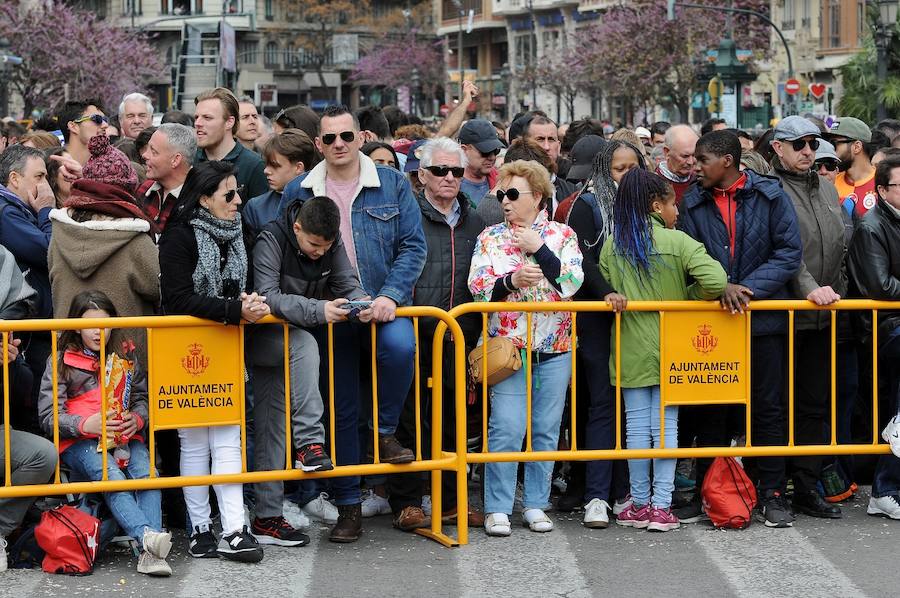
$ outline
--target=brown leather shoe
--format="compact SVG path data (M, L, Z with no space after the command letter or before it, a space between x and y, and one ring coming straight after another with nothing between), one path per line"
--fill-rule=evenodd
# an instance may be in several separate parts
M485 519L484 513L476 510L469 510L468 515L468 527L483 527ZM457 508L455 507L442 513L442 522L451 525L456 525L457 521Z
M402 464L409 463L415 460L415 456L412 450L403 447L393 434L379 434L379 458L381 463L396 464Z
M393 519L393 526L403 531L411 531L420 528L425 528L431 525L430 519L420 506L411 505L402 509L400 513Z
M329 538L330 541L338 543L349 543L357 541L362 533L361 516L361 504L356 504L352 505L341 505L337 507L339 515L337 523L332 529Z

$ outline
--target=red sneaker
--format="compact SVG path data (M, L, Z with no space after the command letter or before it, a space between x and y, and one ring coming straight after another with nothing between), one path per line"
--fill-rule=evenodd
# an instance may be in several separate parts
M680 524L678 519L670 508L663 509L655 507L650 510L649 524L647 526L648 531L665 532L680 528Z
M651 508L649 504L638 507L632 504L617 516L616 523L621 526L630 527L641 529L647 528L650 522L650 518Z

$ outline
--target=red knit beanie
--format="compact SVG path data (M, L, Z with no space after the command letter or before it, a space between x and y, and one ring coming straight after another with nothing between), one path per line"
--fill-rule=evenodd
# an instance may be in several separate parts
M91 157L83 168L82 178L87 179L121 187L130 194L134 193L138 184L137 174L131 163L125 154L111 145L108 136L99 134L91 138L88 147Z

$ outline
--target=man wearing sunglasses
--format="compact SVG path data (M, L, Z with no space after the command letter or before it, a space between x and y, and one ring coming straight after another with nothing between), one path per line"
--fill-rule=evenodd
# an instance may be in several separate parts
M396 307L412 303L413 289L424 267L427 251L420 210L407 179L396 169L376 165L370 158L360 152L362 141L358 121L346 106L329 106L322 114L315 143L325 160L286 185L281 198L285 206L297 199L304 201L315 196L326 196L335 201L341 213L340 232L349 258L358 273L363 289L372 299L373 320L378 323L376 337L378 416L378 453L381 462L399 464L413 462L414 454L398 442L395 436L402 408L414 376L415 335L410 318L396 318ZM347 323L334 327L335 345L334 353L335 379L342 382L335 385L336 453L340 465L357 463L361 453L357 428L359 405L360 379L359 364L371 359L372 339L369 326ZM334 481L333 493L339 512L338 521L329 539L336 542L354 542L361 534L361 498L358 478L339 478Z
M813 170L818 174L833 183L838 175L840 161L832 144L824 140L820 140L818 149L816 150L815 159Z
M821 132L815 124L799 116L790 116L777 123L771 144L776 155L773 159L774 173L791 199L797 216L802 244L802 261L798 271L787 286L793 298L806 299L820 306L829 305L841 299L847 288L847 277L844 262L847 247L844 220L834 185L811 170L819 144ZM795 318L795 346L794 350L795 376L795 441L796 445L827 444L825 423L830 404L829 376L822 374L830 369L830 313L826 311L797 311ZM793 510L816 517L841 518L839 507L826 502L816 490L822 467L822 457L811 456L793 459L795 492Z
M500 140L492 123L485 119L477 118L468 121L460 130L458 140L467 158L467 163L464 176L461 183L461 190L476 207L496 183L497 171L494 165L498 154L504 146Z
M859 218L875 206L877 199L875 187L875 169L870 161L875 152L871 144L872 134L868 126L860 120L852 117L842 117L835 122L827 136L834 146L837 155L841 162L841 172L836 176L834 183L838 191L842 206L855 218Z
M82 165L86 164L90 156L88 145L90 138L98 134L107 135L109 121L102 108L99 100L88 100L72 101L66 102L56 117L64 139L66 149L75 160Z

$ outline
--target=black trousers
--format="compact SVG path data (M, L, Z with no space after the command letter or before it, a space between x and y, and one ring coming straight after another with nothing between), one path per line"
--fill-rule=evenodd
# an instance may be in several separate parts
M431 445L432 415L431 391L428 387L428 380L432 370L432 336L422 333L420 343L420 411L421 441L423 458L429 458L434 454L439 454L440 450L432 451ZM442 385L443 389L442 410L442 434L443 450L455 451L456 418L454 395L455 390L453 345L449 341L444 348ZM389 500L393 513L398 514L407 506L421 506L425 483L430 484L430 472L417 472L406 474L391 474L387 482ZM415 397L413 388L404 404L396 433L397 440L405 447L416 452L416 432ZM456 472L443 471L442 476L442 511L446 512L457 507Z
M753 374L751 378L751 443L755 446L775 446L787 444L787 365L786 350L787 340L784 335L762 335L751 338L751 366ZM729 426L729 412L734 413L735 407L726 405L688 407L697 425L697 445L705 447L728 446L735 426ZM785 490L785 457L767 457L755 459L759 488L761 492L768 490ZM697 459L697 476L698 486L702 486L703 479L711 464L711 459Z
M794 370L795 374L794 415L795 445L828 444L827 424L830 408L830 327L823 330L804 330L795 332ZM793 457L790 462L796 491L801 492L815 491L817 482L820 476L823 460L822 456Z

